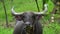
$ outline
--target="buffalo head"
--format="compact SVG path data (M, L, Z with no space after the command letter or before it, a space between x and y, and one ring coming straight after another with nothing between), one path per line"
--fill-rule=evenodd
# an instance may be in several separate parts
M29 11L31 12L28 11L28 12L16 13L13 8L14 8L13 6L11 10L12 12L12 13L15 17L16 20L21 21L21 19L24 23L29 24L31 24L35 22L37 17L38 19L39 21L39 19L42 15L46 13L47 9L47 4L44 5L45 9L41 12L33 12Z

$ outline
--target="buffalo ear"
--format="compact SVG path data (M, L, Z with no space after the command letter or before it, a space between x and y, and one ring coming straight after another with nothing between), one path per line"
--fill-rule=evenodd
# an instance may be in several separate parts
M22 20L22 15L15 15L15 19L18 20Z
M36 14L35 17L39 19L42 18L43 15L41 14Z

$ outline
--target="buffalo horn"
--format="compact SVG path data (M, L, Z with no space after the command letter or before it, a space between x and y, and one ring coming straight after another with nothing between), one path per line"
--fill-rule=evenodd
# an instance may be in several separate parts
M11 11L13 15L21 15L23 13L16 13L14 9L14 7L12 7Z

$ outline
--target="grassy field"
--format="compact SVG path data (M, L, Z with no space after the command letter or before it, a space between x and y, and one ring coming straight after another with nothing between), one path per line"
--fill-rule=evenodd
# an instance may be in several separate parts
M43 30L43 34L60 34L60 24L56 24L52 23L53 24L44 25ZM0 34L13 34L13 28L5 28L0 26Z
M14 0L13 3L14 8L15 6L15 11L18 12L33 11L38 11L36 5L35 1L33 0ZM52 24L44 24L43 30L43 34L60 34L60 25L55 23L50 23ZM11 23L14 21L13 18L12 14L11 13L11 5L12 5L10 0L5 0L5 4L8 16L8 22ZM1 1L0 4L0 25L3 24L5 24L5 15L3 5ZM0 34L12 34L13 30L13 28L4 28L4 25L3 28L1 25L0 27ZM48 5L48 10L47 14L49 14L48 16L45 16L45 19L49 19L51 17L49 17L50 13L52 10L54 6L53 3L49 0ZM39 4L40 11L42 11L42 6L43 8L42 1L43 0L38 0L38 4Z
M13 32L13 28L5 28L1 26L0 27L0 34L12 34Z

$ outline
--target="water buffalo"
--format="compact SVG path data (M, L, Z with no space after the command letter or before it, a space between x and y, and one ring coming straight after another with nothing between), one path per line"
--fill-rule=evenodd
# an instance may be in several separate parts
M45 7L44 11L40 12L29 12L17 13L13 10L14 6L12 9L12 15L14 15L17 22L14 30L13 34L27 34L26 32L26 28L25 30L26 26L30 25L28 26L33 27L34 33L35 34L42 34L43 33L43 29L41 23L40 24L39 20L42 15L44 15L44 14L47 10L47 4L45 4L44 7ZM32 34L32 30L31 33L29 34Z

